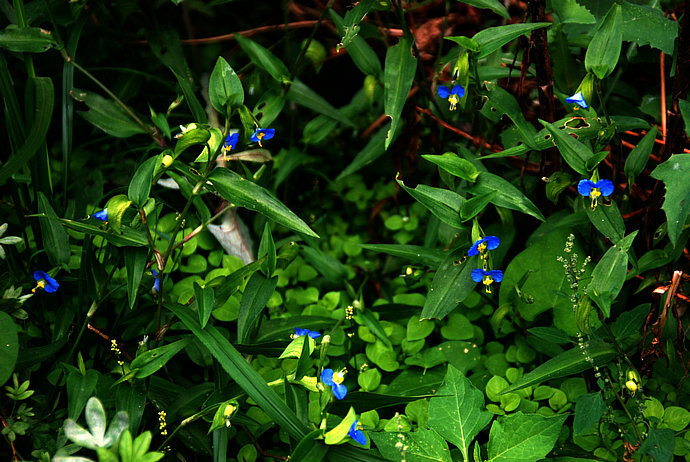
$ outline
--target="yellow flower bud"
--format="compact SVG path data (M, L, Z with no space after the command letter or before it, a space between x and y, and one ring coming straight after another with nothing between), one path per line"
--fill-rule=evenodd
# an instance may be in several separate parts
M166 154L163 158L162 161L162 165L167 168L168 167L172 164L174 159L173 158L172 156Z

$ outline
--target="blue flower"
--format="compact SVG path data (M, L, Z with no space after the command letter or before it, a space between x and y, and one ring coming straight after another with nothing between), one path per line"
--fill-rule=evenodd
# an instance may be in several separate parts
M480 268L472 270L471 277L474 282L482 282L485 286L486 293L491 293L491 284L494 282L501 282L503 278L503 273L499 270L495 270L487 271Z
M588 109L588 105L581 91L578 91L578 92L571 96L566 98L565 101L566 103L575 104L584 109Z
M345 374L347 371L344 367L341 371L335 372L331 369L324 369L321 374L321 381L325 384L332 387L333 393L336 398L340 400L344 398L347 394L347 390L346 386L342 384Z
M311 338L314 339L322 335L318 332L309 330L310 329L295 328L295 334L292 334L292 338L297 338L302 336L307 335Z
M59 286L58 282L47 274L46 272L40 271L36 271L32 274L37 283L37 285L32 291L34 294L38 288L42 289L47 293L52 293L56 292Z
M154 277L154 283L152 289L154 291L158 294L160 287L160 277L158 273L155 269L152 269L152 273Z
M578 191L580 195L591 198L591 209L593 210L597 207L598 198L601 196L608 196L612 194L614 190L614 184L609 179L601 179L595 183L588 179L583 179L578 184Z
M239 138L239 134L237 132L229 134L228 135L225 140L223 146L223 148L225 152L229 152L235 148L238 142Z
M483 254L487 250L493 250L497 248L500 244L500 239L496 236L488 236L475 242L471 247L468 252L468 256L474 256L479 254Z
M108 218L108 210L106 207L105 209L93 214L93 218L106 222L107 222Z
M465 89L460 85L455 85L451 90L444 86L439 86L437 91L439 96L446 99L450 102L450 110L452 111L456 109L457 104L461 98L465 95Z
M362 431L362 427L361 423L357 420L355 420L348 432L348 436L355 441L361 445L366 445L367 441L365 434Z
M273 138L275 133L275 129L265 129L257 128L255 132L251 136L251 141L256 142L262 147L262 140L267 140Z

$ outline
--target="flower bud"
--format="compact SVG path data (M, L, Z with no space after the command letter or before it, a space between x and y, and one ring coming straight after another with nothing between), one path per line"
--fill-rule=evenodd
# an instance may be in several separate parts
M170 166L173 162L173 157L167 154L163 157L162 161L162 165L166 168Z

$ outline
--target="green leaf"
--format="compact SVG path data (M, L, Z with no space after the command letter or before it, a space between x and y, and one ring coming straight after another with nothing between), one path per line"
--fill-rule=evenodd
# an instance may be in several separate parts
M250 59L250 61L265 71L277 81L281 83L290 83L290 74L288 69L283 62L267 49L261 45L254 41L241 35L236 33L234 36L238 43Z
M623 238L625 231L625 224L616 202L612 201L610 205L599 205L593 210L589 207L585 207L587 215L590 221L602 234L610 239L614 245Z
M128 197L136 206L141 207L145 204L149 197L150 191L155 170L157 166L161 164L163 155L161 153L146 160L138 167L131 180L128 189Z
M336 283L340 283L348 279L348 270L346 266L333 256L315 247L309 246L305 246L301 248L301 252L305 260L311 265L329 281Z
M291 460L309 462L320 462L327 459L326 458L329 448L320 442L320 438L323 432L321 429L315 430L308 434L299 442L290 455Z
M645 5L624 1L621 5L623 15L622 26L622 30L623 40L634 42L640 46L649 44L652 47L656 48L669 55L674 54L675 40L678 35L678 22L666 17L660 9Z
M363 149L357 154L353 160L338 176L334 181L338 181L347 176L357 171L361 168L373 162L386 152L386 139L390 129L386 124L383 128L379 129L369 140ZM392 135L395 140L399 134L400 130Z
M397 176L396 179L397 183L410 194L414 198L430 211L434 215L446 224L459 229L463 228L462 220L460 218L460 210L465 202L464 198L458 194L447 189L436 188L421 184L413 189L406 186Z
M403 107L406 101L413 82L417 66L417 60L412 54L411 46L413 41L409 36L405 36L394 46L388 48L386 55L384 71L384 100L385 114L391 118L391 125L385 143L385 148L388 148L393 139L393 135L396 131L401 117Z
M460 157L456 154L449 152L442 155L422 155L423 158L435 164L442 169L453 175L470 182L475 182L479 174L475 166L469 161Z
M125 266L127 274L127 287L129 307L131 309L133 308L146 264L147 263L148 249L144 248L131 247L131 248L124 248L124 254Z
M388 460L394 461L419 462L452 462L447 443L440 435L433 430L420 429L415 432L379 432L371 433L371 437L381 453ZM399 447L401 442L407 447L404 458Z
M432 269L436 269L446 257L447 253L439 249L430 248L422 246L391 244L358 244L363 248L371 251L384 253L398 257L427 266Z
M355 125L339 110L334 107L323 98L305 84L299 80L293 80L287 93L287 98L296 103L320 113L351 127Z
M53 37L52 32L36 27L18 27L11 25L0 32L0 47L13 52L21 52L42 53L58 44Z
M345 45L349 55L352 59L355 65L366 75L372 75L378 78L383 73L379 58L373 50L361 36L357 35L352 38L350 43ZM333 22L336 26L341 37L345 32L342 19L333 9L329 9L329 13Z
M360 27L360 23L372 7L374 0L362 0L356 4L356 6L348 11L345 15L342 28L343 28L343 35L340 46L347 46L358 35Z
M252 327L261 314L277 285L278 277L268 279L260 273L256 272L251 276L244 290L240 305L239 315L237 323L238 327L238 343L244 344L248 342Z
M514 96L494 83L490 82L485 84L488 91L488 99L482 108L481 113L490 120L497 122L501 119L504 114L508 116L515 125L523 143L533 149L537 149L534 139L537 134L536 130L531 124L527 122L519 105Z
M200 286L197 282L193 282L193 286L200 324L202 328L205 327L210 317L214 307L215 300L213 288L204 286Z
M38 212L42 215L39 219L44 248L52 265L56 266L69 263L70 255L69 239L66 231L60 223L56 214L43 192L38 191Z
M487 194L493 191L497 192L496 196L490 201L497 206L519 211L532 216L544 222L544 217L537 207L518 189L506 180L496 175L486 172L481 172L478 177L474 186L468 192L477 195Z
M276 423L295 439L302 439L308 432L306 424L301 420L294 413L266 383L263 377L258 374L246 360L214 326L208 325L203 329L187 307L175 304L167 304L166 308L170 309L194 334L217 360L221 366L258 406Z
M121 234L116 233L109 230L104 230L98 227L85 223L64 219L61 218L60 221L63 225L78 232L105 237L104 238L110 243L118 247L135 246L148 246L149 242L144 231L135 230L126 226L122 226ZM123 198L127 197L122 195Z
M122 227L121 223L124 214L131 204L131 200L129 200L127 196L120 194L110 198L106 204L106 208L108 209L108 225L117 233L122 233Z
M226 277L219 277L209 282L208 286L215 288L215 298L214 309L218 308L226 303L230 296L231 296L237 292L243 283L245 277L249 276L260 268L263 260L259 259L236 270Z
M624 170L630 186L631 188L635 179L644 169L651 154L655 139L658 131L656 127L652 127L644 137L638 143L630 153L626 159Z
M251 181L246 180L235 172L225 169L216 169L210 174L209 179L220 194L227 200L235 204L258 212L277 223L296 231L312 237L319 237L313 230L282 203L262 187Z
M585 58L585 69L589 72L593 72L599 79L603 79L609 75L615 68L619 59L622 45L622 32L623 20L622 9L620 5L616 3L612 6L589 44Z
M227 114L227 106L236 107L244 103L244 93L242 84L236 73L223 57L219 55L209 80L209 98L213 106L220 114Z
M666 188L666 194L662 208L665 212L667 218L669 239L674 246L678 243L678 239L690 213L690 183L688 179L690 176L690 157L684 154L674 154L665 162L657 166L651 174L653 178L663 181Z
M0 311L0 385L4 384L13 372L18 357L19 347L17 331L17 327L13 320L7 313Z
M570 23L577 24L594 24L596 21L595 17L582 5L578 4L576 0L552 0L551 5L558 17L561 23L566 24Z
M679 108L685 124L685 133L690 135L690 101L684 100L678 100Z
M464 203L460 211L460 217L463 222L470 220L484 210L484 209L494 198L497 194L496 190L487 193L468 200Z
M348 433L356 419L356 414L354 408L350 407L350 408L347 414L339 424L330 431L326 432L325 437L325 444L330 445L338 444L346 438L348 438Z
M535 462L545 457L554 446L567 415L561 415L548 418L537 414L528 415L518 412L511 415L498 418L493 424L490 431L488 446L488 462Z
M558 171L553 173L545 187L546 194L547 198L556 204L561 193L568 189L573 183L573 179L571 175L564 172Z
M308 358L314 350L315 346L315 340L311 338L307 335L305 335L293 339L283 351L280 355L278 359L291 358L301 358L304 354ZM304 347L307 346L307 349L305 353Z
M472 39L468 37L464 36L447 36L443 38L449 40L463 47L470 51L475 52L475 53L480 51L480 45Z
M187 346L192 339L190 336L183 339L161 347L146 351L136 356L130 365L130 369L135 372L135 377L139 379L147 377L155 373L161 368L180 351Z
M430 400L428 426L437 432L448 441L457 446L462 452L465 461L469 461L469 447L471 443L481 430L491 421L493 414L485 410L484 401L484 394L475 387L460 371L449 365L445 379L436 396Z
M675 444L673 430L667 428L665 429L650 428L647 437L639 449L640 453L652 456L655 462L670 462L673 458L673 451Z
M372 310L367 310L359 314L355 315L355 321L359 324L367 327L371 332L376 337L386 346L391 349L393 346L390 340L386 334L384 328L378 320L373 314Z
M585 433L591 427L600 420L607 408L605 404L600 391L583 395L577 398L575 409L575 415L573 425L573 434L576 436Z
M68 415L69 419L77 420L83 411L87 401L94 393L99 377L99 373L93 369L88 369L83 376L80 371L72 370L67 377Z
M211 131L204 128L194 128L184 133L177 141L174 148L174 152L176 157L180 155L191 146L198 145L205 145L211 137Z
M628 250L638 232L638 229L621 240L607 251L592 272L592 279L586 291L597 304L607 319L610 315L611 303L615 300L622 287L626 277L628 260Z
M446 256L436 272L422 310L421 319L427 319L434 318L441 319L456 308L473 290L476 284L470 277L471 272L477 267L476 257L470 257L459 263L457 262L466 254L467 246L463 246Z
M573 170L583 175L588 175L586 165L587 161L594 156L594 153L586 146L564 131L549 123L540 119L540 122L548 131L552 135L554 143L559 150L563 158Z
M35 100L35 105L33 113L33 123L29 132L25 139L24 143L0 168L0 185L3 185L7 179L28 163L38 150L45 143L47 132L51 122L54 103L54 89L51 79L47 77L32 78L35 90L34 96Z
M543 23L530 23L514 24L487 28L475 34L472 38L480 47L480 51L477 57L477 60L487 56L500 48L509 42L536 29L545 27L549 27L552 23L541 22Z
M276 269L277 257L275 243L272 236L270 226L267 221L264 227L264 231L261 238L258 251L258 258L266 257L266 259L262 269L267 277L271 277Z
M492 11L502 17L506 19L510 19L510 16L504 5L497 0L458 0L464 3L478 8L487 9Z
M537 385L545 381L576 374L589 369L595 366L599 366L606 363L616 356L617 352L613 345L600 341L592 341L585 344L584 348L576 346L548 360L523 376L523 377L500 393L501 395L519 390L530 386Z
M114 101L106 99L95 93L74 88L70 92L71 96L76 100L85 103L89 109L88 111L77 111L81 116L93 125L114 137L124 138L139 134L147 133L147 131L132 119L130 115L120 106Z

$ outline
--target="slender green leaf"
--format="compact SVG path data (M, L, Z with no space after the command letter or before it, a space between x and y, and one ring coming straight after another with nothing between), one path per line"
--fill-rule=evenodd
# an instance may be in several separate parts
M432 269L436 269L442 262L448 253L438 249L421 246L392 244L358 244L362 247L367 250L384 253L425 265Z
M325 433L325 444L329 445L338 444L346 438L348 438L348 433L356 419L356 414L354 408L350 407L350 408L347 414L338 425L331 430Z
M239 78L235 72L225 59L221 56L217 60L209 80L209 99L216 110L223 115L227 112L226 106L235 107L244 103L244 92L242 84Z
M482 114L492 121L497 122L501 119L504 114L508 116L515 125L523 143L533 149L537 149L537 145L534 140L537 133L535 128L531 124L526 121L522 111L515 97L499 86L493 83L487 83L486 86L488 90L488 98L481 111Z
M481 212L494 198L497 194L497 190L495 190L468 200L464 203L460 211L460 217L463 222L465 222L471 219Z
M262 267L262 270L267 277L271 277L276 269L277 257L275 243L273 239L269 223L267 222L264 227L264 231L261 238L258 251L258 258L266 257L265 263Z
M299 442L290 455L290 460L309 462L320 462L327 460L326 456L330 448L319 441L324 431L320 430L315 430L308 434Z
M449 152L442 155L422 155L423 159L430 161L451 174L470 182L475 182L479 174L479 173L475 166L469 161L460 157L456 154Z
M475 53L480 51L480 45L472 39L468 37L464 36L447 36L443 38L454 42L470 51L475 52Z
M366 75L372 75L378 78L383 72L379 58L373 50L361 36L357 35L352 38L350 43L345 46L355 65ZM339 34L343 35L345 32L342 19L333 9L329 9L329 13L338 30Z
M314 237L319 237L308 225L287 208L284 204L274 197L265 189L253 182L246 180L235 172L225 169L216 169L210 174L209 179L218 192L227 200L235 204L258 212L270 219L295 231Z
M612 6L589 44L585 58L585 69L589 72L593 72L599 79L603 79L612 73L618 62L622 45L622 35L623 17L621 5L617 3Z
M340 122L354 128L354 124L339 110L334 107L323 98L305 84L298 79L293 80L287 93L287 98L294 102Z
M628 251L638 231L638 229L621 240L607 251L592 272L592 280L588 286L587 291L590 296L597 304L607 319L610 315L611 303L615 300L623 285L626 276L628 260Z
M110 243L118 247L137 246L148 246L149 242L144 231L136 230L123 225L121 229L121 234L108 230L104 230L99 227L76 221L65 219L60 219L60 222L65 226L76 231L92 235L101 236L105 238Z
M502 17L506 19L510 19L510 16L504 5L498 0L458 0L464 3L478 8L487 9L492 11Z
M477 262L475 257L470 257L458 264L467 251L467 246L463 246L448 255L437 269L419 319L427 319L434 318L441 319L456 308L473 290L476 284L469 275L476 267Z
M315 247L309 246L303 246L301 252L306 261L310 264L329 281L336 283L340 283L348 278L348 272L347 267L334 257L327 253Z
M3 385L11 375L17 362L19 347L17 331L17 326L8 313L0 311L0 385Z
M161 153L146 160L138 167L131 180L128 189L128 197L133 203L139 207L143 207L148 199L156 166L161 165L163 154Z
M497 206L519 211L532 216L544 222L544 217L537 207L518 189L505 179L487 172L481 172L474 186L469 190L472 194L479 195L487 194L493 191L498 192L491 201Z
M260 268L263 261L263 259L259 259L238 269L226 277L215 278L206 285L214 288L214 309L215 309L225 304L230 297L238 291L244 280L244 278L251 275Z
M146 264L148 253L148 249L145 248L129 247L124 249L124 257L127 274L127 285L129 308L133 308Z
M347 12L344 18L343 25L343 36L340 45L343 46L348 46L357 35L358 35L360 27L360 23L372 7L374 0L362 0L356 4L356 6Z
M583 175L587 175L586 162L595 155L589 148L567 133L546 121L540 120L540 122L548 131L552 135L554 143L559 150L563 158L573 170Z
M413 83L417 65L417 60L412 54L411 46L413 41L408 35L401 39L399 43L387 49L384 71L384 100L385 114L391 118L391 125L385 143L386 150L393 140L393 135L396 131L401 118L402 111Z
M283 62L267 49L256 42L239 34L234 34L235 39L249 57L252 63L264 70L276 80L281 83L290 83L290 74L288 69Z
M13 52L21 52L42 53L58 44L53 37L52 32L36 27L18 27L11 25L0 32L0 47Z
M135 377L139 379L147 377L155 373L161 368L180 351L187 346L192 339L190 336L184 339L138 354L130 364L130 369L135 372Z
M513 24L487 28L475 34L472 38L480 47L480 51L477 58L480 59L490 54L499 49L504 45L513 40L521 36L529 33L533 30L545 27L549 27L551 23L541 22L543 23L531 23Z
M68 418L77 420L83 411L87 401L94 393L99 377L99 373L93 369L88 369L84 376L80 371L74 370L68 374L66 386L68 401Z
M597 206L593 211L590 207L586 207L586 212L590 221L602 234L610 239L614 245L623 238L625 231L625 225L621 214L616 203L612 201L610 205L603 205Z
M210 317L214 307L215 301L214 292L212 287L201 286L196 282L194 282L193 286L200 324L202 328L205 327Z
M544 458L553 448L557 440L564 422L568 416L565 414L551 417L547 417L537 414L525 414L517 413L498 418L493 424L490 431L488 446L488 462L535 462Z
M334 181L338 181L347 176L357 171L363 167L371 163L380 157L385 153L386 149L385 143L390 129L390 127L386 125L375 133L369 140L363 149L357 154L353 160L338 176ZM400 132L400 130L393 134L393 139L396 139Z
M147 133L147 131L132 119L130 115L120 106L114 101L106 99L95 93L74 88L70 93L75 100L85 103L90 110L77 112L90 123L112 136L124 138L139 134Z
M250 278L244 290L240 305L238 321L237 320L238 336L238 343L246 343L249 339L252 327L261 314L277 285L278 277L268 279L260 273L256 272Z
M677 245L681 233L690 213L690 181L687 180L690 176L690 157L685 154L674 154L665 162L657 166L651 174L653 178L663 181L666 188L666 193L662 207L666 214L668 226L668 233L670 241L674 246Z
M43 215L39 219L44 248L52 265L56 266L69 263L70 255L70 250L68 236L66 231L59 221L57 216L50 203L43 193L39 191L37 196L38 200L38 213Z
M625 174L628 179L629 185L631 188L635 179L644 169L651 154L655 139L658 132L657 127L652 127L644 137L638 143L628 156L626 160L624 168Z
M452 191L445 189L431 187L426 185L420 184L414 189L408 187L397 177L396 180L400 186L438 218L445 223L455 228L461 229L464 226L460 217L460 211L465 201L463 197Z
M190 147L196 145L205 145L211 137L211 131L204 128L194 128L184 133L177 141L174 148L175 156L179 156Z

